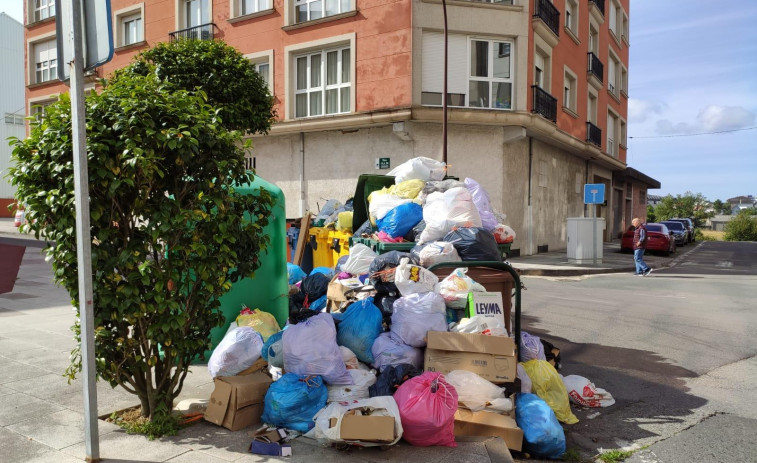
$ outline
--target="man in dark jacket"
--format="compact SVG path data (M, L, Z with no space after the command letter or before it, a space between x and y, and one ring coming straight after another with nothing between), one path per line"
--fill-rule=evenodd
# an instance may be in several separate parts
M643 256L646 249L647 239L647 231L645 226L639 218L634 218L631 224L635 227L633 243L634 258L636 269L636 276L648 276L653 270L643 261Z

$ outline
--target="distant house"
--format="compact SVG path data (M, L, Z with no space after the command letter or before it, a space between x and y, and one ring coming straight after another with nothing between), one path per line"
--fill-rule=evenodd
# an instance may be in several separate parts
M727 201L731 207L731 214L736 215L742 210L757 207L757 202L752 194L747 196L740 196L728 199Z
M662 198L662 196L656 195L648 195L647 198L647 205L655 206L661 202Z
M706 226L710 228L711 230L716 231L724 231L725 225L735 217L732 215L715 215L707 220Z

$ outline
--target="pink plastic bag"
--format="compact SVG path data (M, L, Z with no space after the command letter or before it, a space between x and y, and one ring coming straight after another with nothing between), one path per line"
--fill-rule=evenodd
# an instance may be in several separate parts
M404 431L403 438L413 446L431 446L438 445L452 447L457 447L454 436L454 416L458 406L458 395L454 387L446 382L442 374L433 372L426 372L421 375L410 379L401 385L395 393L394 398L398 406Z

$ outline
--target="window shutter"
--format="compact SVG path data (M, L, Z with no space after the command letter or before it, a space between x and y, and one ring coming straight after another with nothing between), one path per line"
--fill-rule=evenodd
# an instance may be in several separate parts
M443 89L444 40L443 33L435 32L424 32L422 44L422 91L442 93ZM468 67L467 46L467 37L460 35L448 34L448 93L467 94L467 71Z

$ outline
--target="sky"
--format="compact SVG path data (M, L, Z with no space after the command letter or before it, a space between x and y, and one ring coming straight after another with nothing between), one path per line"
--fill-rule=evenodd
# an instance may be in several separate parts
M661 182L660 190L648 190L653 195L700 193L709 200L723 200L742 195L757 195L757 27L757 0L710 1L698 0L630 0L630 52L629 75L628 144L627 165ZM733 132L705 135L692 134L733 131Z
M700 193L709 200L722 200L743 195L757 195L757 26L757 0L706 1L702 0L630 0L630 38L628 138L627 165L661 182L661 188L648 191L654 195ZM22 22L23 0L0 0L0 10ZM715 134L693 135L712 132L728 132Z

